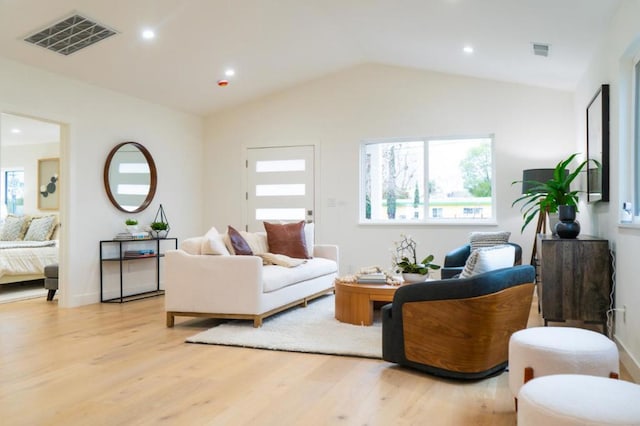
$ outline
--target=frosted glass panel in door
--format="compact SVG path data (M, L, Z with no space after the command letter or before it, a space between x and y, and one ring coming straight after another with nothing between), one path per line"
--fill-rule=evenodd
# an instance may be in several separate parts
M252 232L265 230L262 221L286 221L313 220L314 180L314 146L297 146L295 147L251 148L247 150L247 181L248 185L246 197L247 201L248 223L247 229Z

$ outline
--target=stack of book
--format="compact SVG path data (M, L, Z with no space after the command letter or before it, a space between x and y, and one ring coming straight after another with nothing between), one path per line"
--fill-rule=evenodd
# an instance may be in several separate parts
M124 253L124 257L130 258L133 257L150 257L155 256L155 254L154 250L150 249L142 249L140 250L126 250Z
M386 284L387 280L386 274L382 272L377 272L373 273L365 273L357 274L357 283L376 284Z
M115 235L114 240L132 240L133 238L132 234L128 232L121 232Z

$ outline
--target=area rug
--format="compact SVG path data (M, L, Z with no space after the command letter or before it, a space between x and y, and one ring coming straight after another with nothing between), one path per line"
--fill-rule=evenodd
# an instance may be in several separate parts
M379 315L377 315L372 326L359 326L338 322L334 316L334 295L328 295L312 301L305 307L296 307L265 319L261 328L254 328L251 320L236 320L225 322L208 330L188 338L185 342L257 348L262 349L351 356L382 359L382 329Z

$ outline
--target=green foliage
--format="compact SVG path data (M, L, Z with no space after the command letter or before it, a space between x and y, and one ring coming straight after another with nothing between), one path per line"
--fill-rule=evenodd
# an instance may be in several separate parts
M402 240L398 242L394 242L395 248L395 253L393 258L393 262L397 271L404 273L415 273L424 275L428 273L430 269L435 270L440 269L440 266L432 263L434 259L434 255L429 255L423 259L419 264L417 260L416 251L417 243L409 236L401 234Z
M167 230L168 226L168 224L164 222L153 222L150 224L150 228L155 231L158 231Z
M464 187L468 190L471 195L475 197L490 197L492 192L491 183L491 149L490 145L482 145L470 149L466 158L461 161L460 166L462 174Z
M554 169L553 178L546 182L532 181L527 181L527 183L533 185L529 192L516 199L512 204L512 207L519 203L522 203L520 209L523 215L524 222L521 228L521 233L531 221L543 211L550 213L554 213L558 211L558 206L563 205L572 205L577 207L579 190L570 190L571 184L590 160L583 161L572 173L565 173L567 167L579 153L574 153L567 159L559 162ZM512 184L524 183L522 181L513 181Z
M435 270L440 269L440 266L435 264L431 263L434 259L434 255L430 255L425 258L419 263L415 263L415 259L413 261L406 257L401 258L401 261L397 263L397 267L404 273L415 273L424 275L428 273L430 269Z
M130 218L125 220L125 224L128 226L133 226L138 224L138 221L135 219Z

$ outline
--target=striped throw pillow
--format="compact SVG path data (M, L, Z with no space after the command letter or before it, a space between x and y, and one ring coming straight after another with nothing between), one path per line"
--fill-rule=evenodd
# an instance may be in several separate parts
M496 246L508 243L510 235L510 232L506 231L498 231L494 232L472 232L470 235L470 239L471 252L479 248Z

